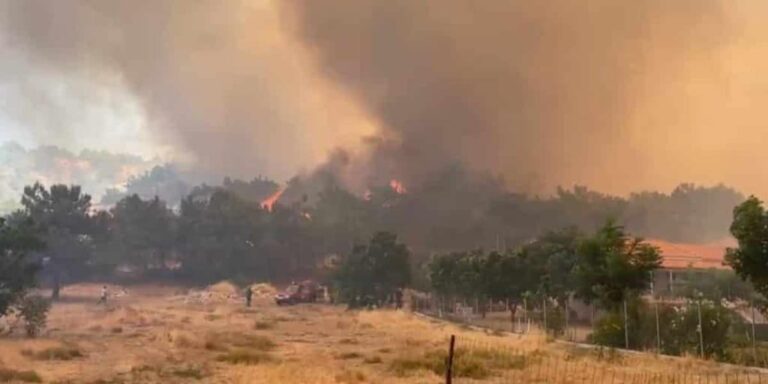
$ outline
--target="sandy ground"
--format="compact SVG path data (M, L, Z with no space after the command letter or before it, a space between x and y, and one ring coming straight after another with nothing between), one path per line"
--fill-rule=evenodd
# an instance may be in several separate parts
M246 308L234 287L221 284L210 290L194 292L171 287L148 286L130 289L127 294L111 298L107 306L97 304L100 285L79 285L65 288L62 301L53 307L46 332L34 341L15 334L0 339L0 367L15 370L34 370L44 382L67 383L181 383L196 382L219 383L440 383L443 379L427 369L417 369L404 374L393 369L393 360L415 358L431 351L446 350L448 335L457 334L460 346L490 346L568 361L582 361L581 369L587 372L589 367L621 371L644 372L722 372L735 369L693 359L667 359L641 354L608 359L593 351L583 351L565 344L547 342L540 336L494 335L395 310L349 311L342 307L323 304L310 304L279 308L271 302L269 289L262 286L252 308ZM249 351L251 338L274 342L274 349L255 347L267 360L248 364L235 364L218 360L231 351ZM78 350L83 356L68 360L35 358L31 353L60 347ZM580 380L566 377L563 382L591 382L586 375ZM487 382L501 382L500 377L483 380Z

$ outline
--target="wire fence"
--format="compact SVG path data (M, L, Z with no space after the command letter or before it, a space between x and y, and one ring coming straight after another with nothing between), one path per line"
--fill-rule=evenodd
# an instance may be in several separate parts
M733 372L725 372L715 369L687 368L672 364L658 364L652 367L627 362L619 351L596 348L582 348L567 352L555 352L515 348L494 343L459 337L455 341L452 360L448 360L447 369L451 374L446 379L447 383L492 383L603 384L737 384L768 383L768 375L762 372L743 369Z
M577 342L586 342L590 333L593 323L599 318L600 313L590 306L582 306L575 308L565 308L554 306L547 307L543 303L523 303L510 310L512 306L506 302L481 301L480 299L468 300L454 300L422 294L412 296L410 305L412 311L458 323L484 328L494 331L524 334L546 330L551 331L552 336L565 340Z
M495 332L506 332L519 334L544 333L549 337L576 343L592 343L591 336L595 327L607 314L591 306L577 302L558 304L548 300L537 302L522 302L515 305L505 302L486 300L458 300L416 293L410 299L410 307L412 311L453 322L481 328ZM627 321L626 308L623 317L619 314L612 325L620 328L619 342L612 344L619 347L654 353L676 355L684 354L711 359L716 343L724 343L722 331L707 321L708 317L701 315L701 304L679 300L647 300L647 305L642 324L638 318ZM731 338L736 341L727 341L727 358L719 356L719 360L741 365L760 367L768 367L768 345L761 336L766 334L766 324L755 324L755 309L748 306L728 308L732 316L740 316L742 323L730 322ZM677 333L679 338L680 329L673 329L671 313L679 313L689 309L689 322L684 325L687 329L685 350L669 353L674 347L668 336ZM629 340L639 333L643 333L644 343L632 345Z

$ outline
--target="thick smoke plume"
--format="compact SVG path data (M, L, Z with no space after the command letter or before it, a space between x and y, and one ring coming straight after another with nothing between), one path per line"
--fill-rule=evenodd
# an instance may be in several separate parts
M358 142L360 135L373 131L358 110L326 80L315 73L309 57L290 35L282 32L279 15L270 1L189 1L183 0L137 1L38 0L26 1L0 0L0 43L7 61L13 58L24 63L16 72L14 109L32 111L39 115L61 116L63 111L79 111L77 102L90 103L89 98L67 95L67 103L39 103L50 90L41 90L34 78L45 78L58 92L72 90L53 81L58 78L113 84L117 87L125 87L138 98L146 116L147 128L161 144L173 147L177 157L187 155L201 167L233 176L248 177L265 172L286 180L299 169L312 167L323 160L328 152L338 146ZM55 135L62 139L87 133L79 126L65 126L73 120L64 119L59 124L29 125L31 129L43 130L36 137Z
M17 100L9 107L49 115L62 106L36 102L35 91L49 83L34 78L82 79L124 88L137 98L153 137L179 154L188 154L200 165L236 177L250 178L261 173L284 180L301 170L319 165L337 146L356 149L365 137L366 155L351 154L340 171L359 193L369 184L385 185L391 177L403 179L408 187L455 163L504 177L508 185L527 192L551 192L556 185L584 184L613 194L642 189L669 190L683 180L709 185L722 181L748 193L768 194L757 165L768 159L762 145L767 135L762 111L768 99L768 80L757 77L767 69L768 5L762 0L532 1L503 0L495 1L330 0L176 1L0 0L0 48L22 71L15 82ZM47 122L45 134L67 129L78 137L78 127L56 127ZM89 99L66 96L68 110Z
M392 139L376 148L385 156L374 156L377 167L415 180L447 163L457 162L503 175L512 186L529 191L551 191L555 185L584 184L616 194L644 188L668 189L680 181L732 183L749 192L768 193L765 181L749 177L754 161L767 160L759 145L768 135L757 99L768 102L768 83L745 74L765 67L767 48L758 42L768 37L764 19L768 7L761 1L682 0L617 1L529 1L293 0L285 13L295 17L295 29L318 57L327 75L341 83L382 123L383 135Z

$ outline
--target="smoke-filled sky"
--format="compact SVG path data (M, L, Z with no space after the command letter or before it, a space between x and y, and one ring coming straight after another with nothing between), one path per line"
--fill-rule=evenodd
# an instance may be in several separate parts
M425 174L455 162L503 176L510 186L543 193L558 185L585 184L602 191L621 194L640 189L669 189L683 181L705 184L724 182L742 191L768 196L768 180L762 175L761 164L767 161L768 121L763 115L768 95L768 3L762 0L530 1L293 0L177 1L0 0L0 140L12 139L28 145L55 144L74 150L96 148L188 162L225 174L243 177L265 174L281 180L321 164L337 147L355 151L347 178L357 183L394 177L413 183Z

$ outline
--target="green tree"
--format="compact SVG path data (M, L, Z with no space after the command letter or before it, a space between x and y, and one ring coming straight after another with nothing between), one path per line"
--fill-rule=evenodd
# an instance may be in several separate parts
M482 296L487 298L487 291L497 287L497 281L483 281L489 271L486 254L481 250L457 252L434 256L429 266L431 286L437 293L451 300L458 299L473 300ZM494 262L499 261L494 255Z
M504 301L510 304L510 311L512 316L521 300L524 292L534 290L540 285L540 278L544 272L545 264L524 250L519 251L495 252L486 253L480 250L465 252L457 252L435 256L429 266L430 280L433 290L439 294L450 299L479 300L481 314L484 314L485 304L489 299L495 301Z
M578 260L574 269L576 281L576 295L588 303L596 302L605 309L612 310L618 309L625 300L636 296L650 285L651 272L659 267L661 263L661 258L657 249L645 243L640 238L633 238L626 234L621 226L609 221L595 235L585 238L578 247Z
M363 200L335 184L330 182L319 193L314 208L311 213L312 226L317 234L317 238L323 251L328 254L341 254L346 252L355 244L365 241L371 234L372 213L369 205Z
M144 270L154 267L163 269L167 258L174 244L175 236L174 230L175 218L173 214L158 197L150 200L143 200L135 194L119 200L111 211L112 217L111 223L113 247L114 251L121 256L119 260L140 268Z
M730 230L738 242L738 247L726 251L726 263L743 279L751 281L754 288L764 296L768 298L768 215L761 201L755 197L751 197L733 210L733 221Z
M663 343L663 348L665 353L676 355L688 354L698 356L701 352L701 343L703 339L704 357L713 357L722 360L726 358L729 341L729 333L734 317L730 311L718 303L698 299L694 301L689 301L685 307L679 309L676 315L669 324L668 336ZM701 319L702 331L702 338L699 334L699 319Z
M376 232L367 245L356 245L349 256L342 262L335 278L342 300L346 301L351 307L381 303L395 293L397 289L405 288L410 283L410 252L405 244L399 242L395 234L387 232Z
M578 249L582 236L576 228L567 228L557 231L549 231L535 241L524 246L521 250L528 256L529 264L528 270L535 271L537 283L529 283L527 289L532 290L540 289L549 297L554 299L561 305L565 305L566 301L576 289L576 282L574 269L578 261Z
M42 255L48 260L44 267L51 274L53 281L52 297L55 301L59 297L62 275L82 273L90 255L92 238L89 233L93 230L88 212L91 206L91 196L82 193L80 186L52 185L48 190L41 183L36 183L32 186L25 187L22 199L25 214L29 216L39 227L43 240L47 246Z
M262 251L263 224L268 220L267 212L256 203L250 203L241 199L232 192L217 188L209 198L197 198L190 196L182 201L179 222L178 242L182 257L182 267L187 276L197 280L212 281L224 278L254 277L268 273L268 267L265 262L265 255Z
M7 224L5 220L0 217L0 317L5 316L11 307L22 299L30 288L34 287L36 283L36 275L39 269L39 263L31 259L30 252L40 250L43 244L27 223L21 222L14 225Z

